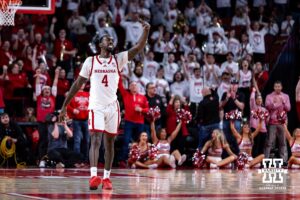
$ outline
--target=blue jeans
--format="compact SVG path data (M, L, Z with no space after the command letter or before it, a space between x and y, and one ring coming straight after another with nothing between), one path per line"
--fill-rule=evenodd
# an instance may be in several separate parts
M202 148L205 144L211 137L211 135L213 131L213 130L221 128L219 127L219 123L215 123L213 124L202 126L200 126L199 137L199 143L198 147L201 151Z
M228 142L231 149L233 153L237 155L239 152L239 148L236 139L233 135L230 128L230 121L226 120L224 120L223 123L223 131L227 141ZM241 131L241 121L239 120L235 120L234 123L234 125L236 129L240 134Z
M74 152L78 153L82 153L84 155L84 159L87 160L88 160L89 150L89 141L90 139L88 127L88 120L73 120L72 127L73 125L73 136L74 144L73 148ZM83 142L83 147L81 150L81 144Z
M144 124L137 123L126 121L125 120L124 129L124 141L122 146L119 160L122 161L126 161L128 157L129 150L128 146L132 139L135 141L137 141L138 137L139 137L140 133L144 131Z

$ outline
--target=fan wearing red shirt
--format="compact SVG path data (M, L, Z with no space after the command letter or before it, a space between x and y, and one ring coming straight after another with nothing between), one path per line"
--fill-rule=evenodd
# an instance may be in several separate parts
M7 65L7 66L12 63L14 59L14 55L13 54L10 50L10 42L8 41L4 41L1 47L0 52L0 67L5 66L3 65Z
M88 121L88 117L89 109L88 111L89 99L89 92L84 92L85 85L84 83L79 91L73 98L67 108L67 112L68 116L72 119L73 133L74 142L73 147L74 152L83 154L86 161L88 160L89 146L89 138ZM83 141L83 147L81 150L81 144Z
M262 92L269 78L269 76L268 72L263 70L262 64L259 62L258 61L255 65L256 72L255 75L255 80L259 91Z
M121 151L119 160L121 165L124 165L126 160L127 160L129 151L128 145L130 142L132 138L136 141L138 137L139 134L144 131L144 114L148 112L149 107L147 98L143 95L138 93L139 89L137 83L134 81L129 84L129 89L130 91L125 90L121 80L119 82L119 90L122 96L124 105L125 105L125 115L124 120L125 118L124 133L124 142L122 147L122 151ZM135 129L137 132L133 133Z
M62 105L69 89L70 89L70 84L69 80L66 79L66 71L63 69L61 69L59 73L59 75L57 91L56 106L57 109L61 108Z
M36 83L35 88L36 86L37 106L37 117L39 136L39 150L38 148L39 159L40 159L46 154L47 150L48 139L47 136L47 125L45 122L46 115L52 113L55 111L55 100L57 93L57 85L59 73L60 68L58 67L55 71L55 75L52 87L45 85L41 88L40 82L40 78L41 74L36 74ZM41 160L40 165L40 167L45 167L45 165Z
M59 32L59 36L57 39L54 33L54 26L57 21L58 20L54 17L52 20L52 22L50 28L50 35L53 42L54 40L54 54L58 60L58 62L57 64L63 67L66 71L66 73L68 73L71 67L71 59L77 52L77 51L73 46L72 42L66 39L66 31L65 29L61 29Z
M37 58L41 58L46 55L47 51L46 45L43 43L42 42L42 35L40 33L36 33L34 36L34 41L33 46L35 50L36 48L36 56ZM31 34L33 34L32 32Z
M189 110L189 108L185 101L181 101L180 95L179 97L178 95L174 96L172 95L166 110L167 115L166 126L166 132L168 133L172 133L176 128L178 123L177 120L177 115L176 111L181 108L186 109L184 110ZM189 134L185 123L182 123L181 130L176 137L172 143L171 148L173 149L177 149L182 153L184 149L184 143L185 137Z

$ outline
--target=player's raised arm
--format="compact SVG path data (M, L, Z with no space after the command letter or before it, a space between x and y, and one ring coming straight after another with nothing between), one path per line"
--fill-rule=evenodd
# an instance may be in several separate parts
M59 116L59 120L63 122L65 117L67 106L70 102L72 99L80 89L83 84L86 83L87 79L79 75L75 82L72 85L69 91L67 96L66 97L62 106L61 111Z
M143 50L146 44L148 37L148 36L150 29L150 24L145 21L140 20L138 21L142 24L143 30L143 32L138 42L132 48L128 50L128 60L132 60L137 54Z

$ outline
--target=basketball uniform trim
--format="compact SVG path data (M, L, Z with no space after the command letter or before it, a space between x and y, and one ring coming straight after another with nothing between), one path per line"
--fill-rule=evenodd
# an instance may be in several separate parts
M99 56L96 56L96 59L101 65L102 63L98 57Z
M99 58L99 54L98 56L97 54L96 59L99 63L99 64L103 64L102 63ZM112 56L110 56L110 58L108 62L108 64L110 64L112 60Z
M117 130L119 129L120 121L120 111L119 102L117 101L118 117L118 121Z
M93 110L91 110L92 116L92 128L94 131L94 114Z
M117 68L119 75L119 79L121 79L121 71L120 73L118 62L115 55L113 55L116 63Z
M295 140L294 140L290 147L292 148L294 146L295 142Z
M90 73L89 77L90 79L93 71L94 63L94 55L92 58L92 64Z

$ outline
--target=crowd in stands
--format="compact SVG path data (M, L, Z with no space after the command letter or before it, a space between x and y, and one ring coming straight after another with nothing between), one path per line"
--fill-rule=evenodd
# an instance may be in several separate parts
M68 108L70 124L58 123L55 111L60 109L71 85L78 75L85 58L97 54L98 48L94 41L95 37L107 34L114 38L115 52L125 51L137 42L142 32L139 17L151 23L151 30L146 48L142 53L124 67L119 85L119 95L122 113L120 132L117 143L116 165L122 167L131 167L154 168L162 166L175 167L189 161L197 148L199 155L207 154L206 158L207 163L221 167L236 160L240 152L245 152L254 158L248 166L254 166L265 157L270 157L270 153L277 138L279 142L279 155L287 164L288 156L285 135L292 148L294 143L298 145L297 139L293 139L286 128L286 120L279 120L277 115L283 115L291 109L288 95L281 92L283 86L280 80L274 83L274 91L264 100L261 94L269 78L269 74L285 42L291 34L296 19L300 14L300 1L274 0L219 0L213 1L195 0L106 0L101 1L85 0L57 1L55 15L34 15L16 14L15 26L11 27L0 26L0 110L1 114L0 135L1 140L7 135L12 143L16 144L17 154L22 160L32 164L38 162L40 167L45 167L47 163L38 161L52 160L60 167L80 166L88 160L89 137L88 128L88 82L72 101ZM160 110L160 117L154 121L146 118L148 110L157 106ZM262 120L252 116L257 109L268 110L271 118ZM188 110L192 115L192 119L188 121L178 119L178 109ZM237 109L243 113L242 119L229 120L227 114ZM27 125L20 128L18 123ZM156 146L154 151L150 141ZM140 153L137 159L131 158Z

